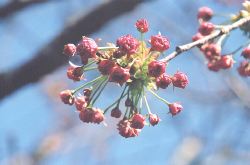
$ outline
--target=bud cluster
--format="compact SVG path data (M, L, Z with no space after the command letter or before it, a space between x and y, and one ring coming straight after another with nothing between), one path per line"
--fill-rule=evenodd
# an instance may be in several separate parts
M168 106L169 112L173 117L182 111L182 105L176 102L170 103L156 93L157 90L166 88L171 85L178 88L184 89L188 84L188 76L184 73L178 70L174 75L166 74L167 63L162 60L158 60L163 52L169 49L170 45L168 38L160 34L152 36L148 42L144 41L143 36L149 29L148 21L145 19L139 19L135 25L136 29L141 33L141 38L138 39L129 34L119 37L116 42L116 45L110 44L104 47L100 47L93 39L84 36L80 42L75 45L71 43L64 46L64 54L71 58L80 57L82 65L78 66L71 63L67 71L67 77L75 81L81 81L85 79L84 73L91 70L95 70L99 72L100 76L87 82L74 90L65 90L60 93L61 100L66 104L73 105L74 103L79 115L80 120L85 123L94 123L98 124L105 120L104 114L110 111L111 117L117 118L121 118L117 125L119 134L125 138L138 136L145 125L149 125L156 126L160 121L158 115L151 112L146 96L147 91ZM117 84L123 89L119 98L113 102L110 106L103 110L99 109L94 106L102 92L108 83L113 83ZM201 29L204 34L211 30L209 26L207 30ZM198 17L209 19L207 15ZM147 110L143 111L144 106ZM124 112L122 109L125 107Z
M233 58L233 56L238 50L228 54L222 54L222 46L223 46L225 42L225 38L228 38L228 34L227 33L221 36L220 37L220 38L207 41L201 45L198 46L200 50L203 54L207 61L207 68L212 71L217 72L220 70L223 70L232 68L235 62ZM210 22L208 22L213 16L213 10L207 7L201 7L198 11L197 17L200 24L198 31L192 38L194 42L202 39L208 35L209 35L224 27L222 26L217 26ZM248 77L250 72L249 65L250 47L243 49L242 55L246 60L242 62L241 63L238 69L239 74L244 77ZM246 1L243 5L246 9L246 10L250 9L250 2Z

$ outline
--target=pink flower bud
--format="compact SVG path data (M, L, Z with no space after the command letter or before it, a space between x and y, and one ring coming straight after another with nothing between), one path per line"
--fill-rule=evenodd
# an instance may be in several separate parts
M116 107L112 109L111 112L111 116L115 118L120 118L122 114L121 110L118 108L120 107Z
M100 109L94 108L84 108L80 111L79 116L80 120L87 123L94 123L98 124L104 120L104 117L103 113Z
M85 88L83 91L83 95L86 97L90 97L91 93L92 93L92 89L90 88Z
M156 86L159 88L166 89L171 83L172 82L171 77L164 73L164 75L163 73L160 77L156 78Z
M100 63L98 65L98 69L101 73L103 75L109 75L112 71L115 65L115 63L113 61L109 60L105 60L107 59L100 61Z
M127 120L125 119L123 120L122 120L117 124L119 132L120 135L126 138L138 136L141 130L140 129L136 129L131 127L131 123Z
M104 116L103 111L99 110L101 109L94 108L94 110L92 122L98 124L102 122L104 120Z
M149 28L148 21L145 19L141 19L137 20L137 21L135 25L138 31L142 33L144 33L148 31L148 26Z
M248 61L244 61L242 62L241 62L239 67L238 68L238 72L241 76L245 77L249 77L250 75L250 63Z
M218 72L220 69L219 61L215 61L211 62L208 62L207 66L209 70L216 72Z
M129 98L127 98L125 102L125 106L129 107L133 106L133 103L131 99Z
M129 69L123 68L119 66L116 66L116 68L115 66L110 74L109 81L112 82L118 83L122 86L130 77Z
M153 61L148 64L148 72L149 76L155 77L159 77L160 76L165 72L166 68L166 63L158 61L154 61L156 60Z
M197 16L198 19L203 19L201 20L207 21L211 19L213 15L213 10L211 8L204 6L206 7L203 7L199 8Z
M142 129L146 123L145 118L143 115L139 114L134 114L131 120L131 127L137 129Z
M152 126L154 126L158 124L160 120L160 118L155 114L149 114L149 121Z
M85 98L85 96L79 96L81 97L77 97L75 100L75 103L76 109L80 111L87 106L88 103L87 102Z
M96 56L97 50L98 52L98 47L96 43L93 39L83 36L82 39L77 46L77 52L81 55L79 56L83 56L89 58L95 58Z
M242 52L242 56L246 59L250 59L250 46L248 47L246 47Z
M198 30L199 32L200 33L204 36L211 34L211 33L214 29L214 25L212 23L208 22L202 22Z
M185 73L178 71L177 71L172 78L172 83L175 87L182 88L184 89L188 84L189 83L187 75Z
M173 114L171 115L174 116L181 112L183 108L181 104L177 103L173 103L168 105L169 107L169 113Z
M65 90L60 93L60 97L61 99L64 103L65 104L73 105L74 103L74 99L75 99L73 95L71 90Z
M202 50L206 58L211 61L212 60L218 60L218 59L221 55L221 46L217 44L206 44L202 46Z
M84 78L83 73L83 69L81 67L77 67L69 66L67 70L67 75L69 79L71 79L75 81L79 81L83 79Z
M75 55L76 51L76 46L73 44L67 44L63 46L65 47L64 48L63 53L68 56L70 56L70 57Z
M224 57L223 55L219 61L219 64L220 68L225 69L231 68L233 66L234 62L232 55L224 55Z
M119 50L129 55L136 53L137 50L139 46L139 43L137 39L128 34L129 35L122 36L119 38L118 38L116 43L119 48Z
M151 50L153 51L157 51L162 52L168 49L169 49L170 45L170 43L168 39L164 36L161 35L161 34L157 34L159 35L151 36L150 44L151 42Z
M198 40L204 37L202 34L198 33L196 33L192 38L192 40L193 42Z

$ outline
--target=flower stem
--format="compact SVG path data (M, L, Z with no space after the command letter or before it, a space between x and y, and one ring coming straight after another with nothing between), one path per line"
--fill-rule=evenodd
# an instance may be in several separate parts
M104 114L112 107L120 100L125 97L128 93L125 94L120 98L113 103L104 110Z
M113 49L118 49L120 47L98 47L98 50L102 50Z
M98 94L92 102L91 105L95 105L94 104L97 100L105 88L108 82L106 78L101 84L102 85L101 89L98 93ZM106 82L105 83L105 81L106 81ZM104 84L104 85L103 86L103 84Z
M96 62L97 61L93 60L91 61L87 64L82 66L83 70L84 69L90 66Z
M97 69L97 67L87 67L89 68L84 68L84 71L89 71Z
M158 95L153 91L150 89L147 90L160 100L168 105L170 104L170 103Z
M94 79L93 80L86 83L79 87L74 90L73 90L72 94L74 95L76 92L85 87L90 85L95 82L101 79L103 76L102 75Z
M151 114L151 112L147 99L145 95L143 96L144 98L144 100L149 114Z

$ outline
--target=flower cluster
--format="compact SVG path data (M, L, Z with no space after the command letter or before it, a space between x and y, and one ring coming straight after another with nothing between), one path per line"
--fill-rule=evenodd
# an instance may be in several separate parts
M225 34L220 37L221 38L210 40L203 44L198 46L200 50L203 54L207 61L207 68L212 71L217 72L220 70L232 68L235 62L233 58L233 56L238 50L238 49L235 51L231 53L226 54L222 54L222 46L225 42L227 40L225 40L228 36L228 34ZM201 26L198 28L198 32L192 37L192 40L195 41L199 40L215 32L221 28L223 28L223 26L217 26L210 22L208 22L213 16L213 10L207 7L201 7L198 11L197 17ZM241 63L238 69L239 74L244 77L250 76L249 75L250 65L249 60L250 48L245 48L242 53L242 55L246 60L242 62ZM246 7L248 3L248 8L250 9L250 2L247 2L242 5Z
M149 42L145 42L143 38L144 33L148 32L149 28L147 19L140 19L135 23L136 28L141 34L141 38L138 39L129 34L119 37L116 42L116 45L110 44L104 47L100 47L94 40L85 36L82 39L77 45L71 43L64 46L64 54L71 58L75 56L79 56L81 60L82 65L80 66L70 63L67 73L68 78L74 81L81 81L86 79L84 73L91 70L97 70L101 76L87 82L76 89L72 90L65 90L60 93L61 100L66 104L73 105L74 103L79 114L80 120L85 123L94 123L98 124L105 120L104 114L110 111L111 117L117 118L121 118L117 125L119 134L125 138L138 136L145 125L150 125L155 126L161 121L157 114L151 112L149 105L147 101L146 92L150 93L165 104L168 108L168 112L173 116L181 112L183 108L181 104L176 102L170 103L155 92L160 89L165 89L171 85L178 88L184 89L188 84L188 78L186 74L178 70L173 76L166 73L167 63L162 60L158 60L163 52L169 49L170 45L168 38L160 34L155 35L150 38ZM95 104L105 87L109 82L117 84L123 89L119 98L113 102L110 106L103 110L95 107ZM207 20L209 17L205 16ZM144 106L146 110L143 111Z

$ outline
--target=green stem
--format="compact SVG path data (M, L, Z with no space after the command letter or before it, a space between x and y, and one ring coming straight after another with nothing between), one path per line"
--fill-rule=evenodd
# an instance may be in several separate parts
M151 114L151 112L147 99L145 95L143 96L144 98L144 100L149 114Z
M92 101L92 103L91 103L92 107L97 100L105 88L108 82L107 79L105 81L101 83L101 86L104 83L104 85L102 86L101 90L98 92L98 95L96 96L95 99ZM105 82L106 81L106 82Z
M98 50L102 50L113 49L118 49L120 47L98 47Z
M150 89L147 90L150 92L156 97L160 100L168 105L170 104L170 103L158 95L153 91Z
M104 110L104 114L105 113L112 107L120 100L126 96L127 94L128 93L124 94L121 98L118 99Z
M123 120L126 118L127 114L129 108L127 107L124 115Z
M89 68L84 68L84 71L89 71L97 69L97 67L87 67Z
M87 83L82 85L82 86L79 87L74 90L73 90L72 94L74 95L76 92L85 87L90 85L95 82L101 79L103 76L102 75L96 78L91 81L87 82Z
M124 88L120 97L118 100L119 100L117 106L119 106L121 99L122 99L126 89L128 85L127 84Z
M101 80L98 82L94 84L93 83L94 89L92 90L94 90L91 95L90 100L92 100L102 85L102 83L107 79L103 79L104 78L106 77L104 77L101 79L103 80Z
M95 63L97 62L94 60L92 61L91 61L87 64L82 66L83 70L84 69L90 66Z

